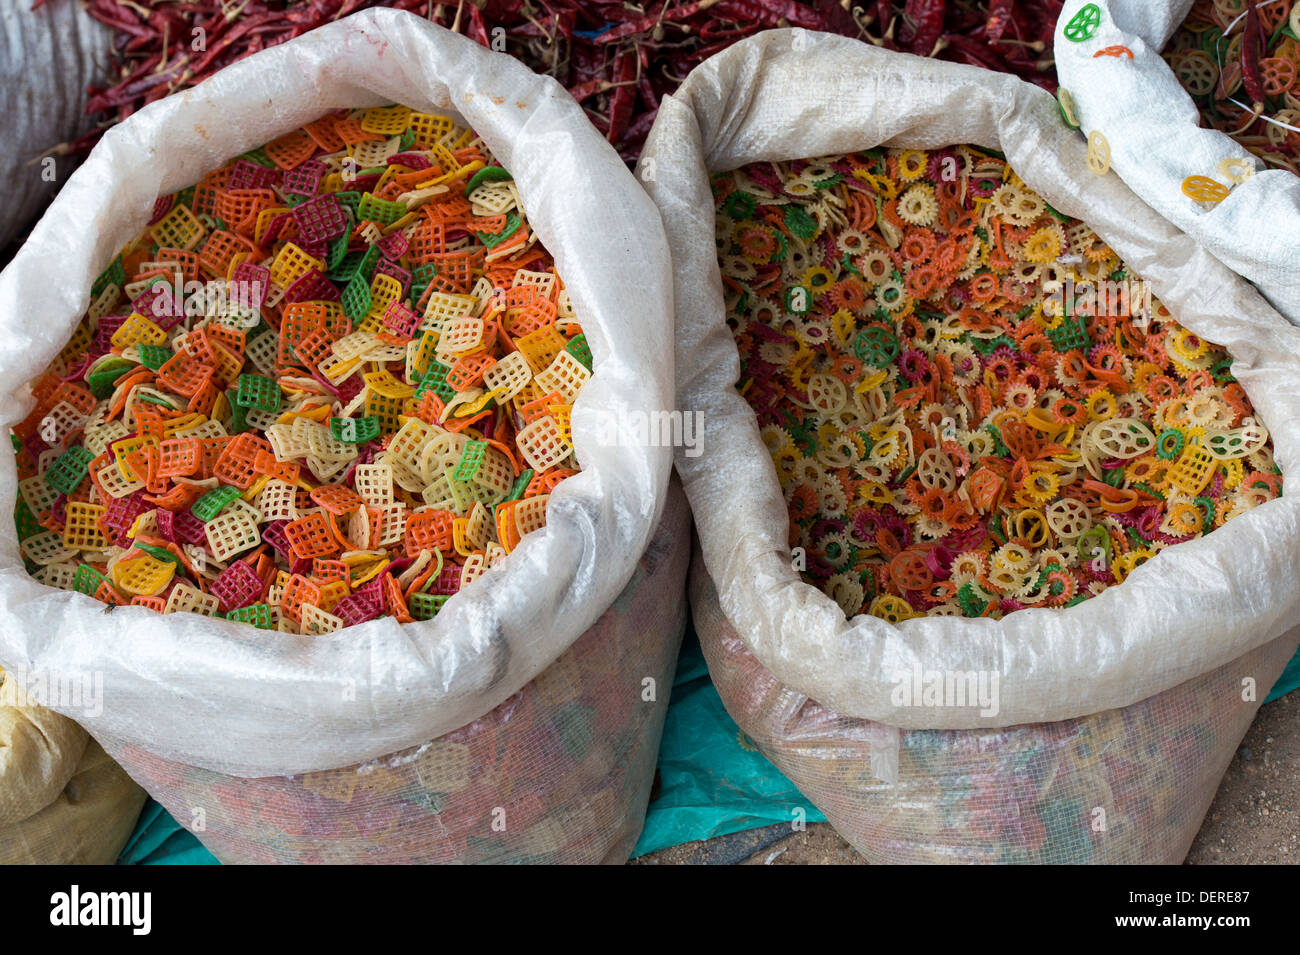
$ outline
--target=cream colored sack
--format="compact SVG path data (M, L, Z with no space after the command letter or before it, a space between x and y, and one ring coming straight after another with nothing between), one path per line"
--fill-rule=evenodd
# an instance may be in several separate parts
M5 681L0 670L0 772L0 864L113 864L132 832L146 795L75 722L28 700L12 679Z

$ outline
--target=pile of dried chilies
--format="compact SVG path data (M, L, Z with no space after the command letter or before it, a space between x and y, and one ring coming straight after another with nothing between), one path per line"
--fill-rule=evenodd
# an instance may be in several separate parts
M103 115L107 125L124 118L147 103L197 83L228 64L366 8L384 6L414 12L492 48L513 54L534 70L554 76L583 104L594 123L630 162L636 159L662 97L671 93L694 66L738 40L767 28L793 26L851 36L885 47L1011 72L1055 90L1050 41L1062 0L908 0L894 3L887 0L644 0L639 4L600 0L465 0L437 3L427 0L312 0L287 4L275 0L86 0L90 14L116 31L114 46L120 73L109 87L92 89L87 112ZM69 152L89 147L102 131L69 145Z

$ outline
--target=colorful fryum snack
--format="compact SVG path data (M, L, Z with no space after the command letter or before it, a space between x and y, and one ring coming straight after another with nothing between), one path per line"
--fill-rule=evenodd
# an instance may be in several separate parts
M1282 492L1268 437L1223 350L1185 330L1086 224L1058 215L995 154L960 147L933 151L883 149L807 161L756 164L714 177L719 256L728 313L742 361L740 389L753 409L788 503L796 566L851 616L864 611L894 622L927 614L998 617L1026 607L1069 607L1117 583L1165 547L1200 536Z
M544 523L550 491L577 470L569 426L572 403L591 374L592 356L552 260L529 227L515 185L474 133L446 117L395 106L330 114L210 172L195 186L158 200L149 226L118 255L94 284L89 312L48 372L32 385L37 407L13 432L20 477L16 519L28 568L41 582L116 604L220 615L260 627L319 635L384 615L423 621Z

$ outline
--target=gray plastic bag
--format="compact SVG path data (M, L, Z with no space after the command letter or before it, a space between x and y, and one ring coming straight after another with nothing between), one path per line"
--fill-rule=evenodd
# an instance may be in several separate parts
M50 155L48 163L40 161L48 151L91 130L95 122L85 115L87 85L108 76L112 35L107 28L90 17L78 0L50 0L34 12L28 0L0 0L0 175L9 186L9 197L0 209L0 250L37 217L77 164L77 159Z

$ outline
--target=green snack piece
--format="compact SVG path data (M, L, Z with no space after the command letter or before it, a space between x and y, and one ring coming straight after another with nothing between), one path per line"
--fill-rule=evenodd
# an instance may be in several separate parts
M46 529L40 525L36 516L19 493L16 500L14 516L18 536L20 541L40 533Z
M992 424L987 424L984 429L992 436L994 443L994 453L998 456L1008 456L1010 452L1003 441L1001 435L1000 430Z
M589 371L593 369L593 361L590 349L584 333L580 333L566 343L565 350Z
M339 236L328 242L325 268L326 274L333 273L343 263L348 253L349 234L350 229Z
M773 234L777 242L777 249L769 259L768 262L773 263L784 261L788 253L788 240L784 233L773 229Z
M232 421L230 430L232 434L239 434L248 430L247 414L249 409L240 405L235 402L233 392L226 392L230 408Z
M364 319L372 303L372 297L369 279L359 272L351 280L341 294L341 303L345 313L352 322L354 327Z
M454 503L454 510L458 513L466 513L477 500L474 491L467 482L460 480L456 477L456 468L449 467L443 472L449 487L450 495Z
M416 620L429 620L436 616L448 599L450 595L435 595L424 593L415 593L410 599L408 604L412 617Z
M117 358L103 361L94 369L86 379L91 391L95 398L102 400L110 397L114 390L113 382L127 371L134 367L134 363L125 359ZM170 358L170 350L164 349ZM155 368L159 366L150 366Z
M346 253L336 267L329 270L327 276L332 282L349 282L357 272L365 253L358 251Z
M93 595L102 583L107 582L109 579L87 564L83 564L78 567L74 577L74 589L82 594Z
M967 617L981 617L988 608L991 601L984 598L982 594L978 593L972 584L966 583L958 590L957 597L960 606Z
M512 211L506 214L506 223L501 232L493 234L480 232L474 233L487 248L492 249L499 245L515 233L521 225L522 220Z
M447 376L450 372L450 368L434 360L421 378L414 395L416 399L422 398L428 391L432 390L442 399L446 401L455 397L457 391L447 383Z
M275 169L276 165L267 155L264 147L259 147L240 156L240 158L268 169Z
M1082 315L1066 316L1057 328L1047 330L1046 334L1052 342L1055 349L1062 353L1073 350L1080 350L1090 348L1091 341L1086 328L1086 321Z
M1100 7L1094 3L1090 3L1083 6L1065 26L1063 32L1065 37L1072 42L1082 42L1094 37L1101 23L1102 13Z
M800 285L788 287L784 292L783 303L786 311L796 315L804 315L809 311L812 305L813 295L812 290Z
M509 493L503 501L508 502L518 500L522 498L528 485L531 481L534 475L533 469L526 469L519 474Z
M853 345L855 354L861 361L878 368L886 367L894 361L898 354L900 346L897 337L887 328L880 326L873 326L862 330L856 337Z
M1044 201L1044 204L1048 212L1055 218L1062 222L1067 224L1071 221L1069 216L1068 216L1060 212Z
M225 507L240 497L242 492L238 488L227 485L223 485L208 492L196 501L191 508L191 513L198 519L206 523L218 516Z
M783 413L786 419L786 429L796 447L804 457L811 457L816 453L818 445L814 428L808 423L799 422L787 413Z
M141 363L152 370L157 370L164 364L173 357L174 353L168 346L158 345L138 345L137 349L140 356ZM108 395L101 396L96 393L96 397L108 397Z
M75 445L61 455L44 475L47 485L56 492L62 494L72 494L87 475L90 463L96 456L82 445Z
M817 220L800 205L787 205L784 219L787 227L793 235L801 239L808 240L815 235L818 227Z
M739 221L752 218L756 208L756 200L753 195L742 192L735 192L727 198L724 207L726 212L730 217Z
M429 263L415 267L412 271L411 291L409 298L412 303L418 303L423 296L429 285L437 274L436 265Z
M1160 434L1157 439L1157 457L1164 460L1174 460L1178 458L1184 447L1186 439L1182 432L1176 429L1167 429Z
M1205 513L1202 529L1203 533L1209 534L1213 529L1216 512L1215 502L1209 497L1202 496L1194 498L1194 504L1203 508Z
M116 285L120 288L126 284L126 275L119 253L109 265L95 280L91 288L92 298L96 297L110 284Z
M487 182L512 180L512 175L506 170L499 166L487 166L475 173L467 183L465 195L470 196L480 184Z
M347 209L350 211L355 220L362 197L362 193L358 191L350 190L334 194L336 199Z
M238 379L238 384L234 404L245 409L255 408L264 411L274 413L280 409L282 401L281 387L274 379L254 374L241 374Z
M1008 347L1014 349L1018 349L1018 342L1004 334L992 339L975 339L969 342L981 355L988 355L997 349L1003 347Z
M1064 87L1058 87L1057 96L1058 111L1063 122L1070 128L1078 129L1080 125L1078 121L1072 94ZM1052 210L1054 215L1059 215Z
M225 614L226 619L250 624L259 629L270 630L274 627L270 606L265 603L258 603L232 610Z
M362 221L372 221L384 226L390 225L406 214L408 209L401 203L378 199L373 194L368 192L362 196L356 213Z
M358 274L363 275L368 282L371 279L381 256L380 249L376 246L370 246L362 256L358 266Z
M477 473L487 449L487 442L479 440L469 440L466 444L455 471L455 476L458 481L471 481Z
M379 420L372 416L356 418L331 418L330 423L331 432L336 439L347 443L360 444L377 438L381 432Z
M153 557L158 560L173 563L183 573L184 567L175 555L163 548L152 545L140 543L133 543L135 548Z
M1110 563L1112 547L1110 536L1104 527L1094 526L1084 533L1080 538L1077 544L1077 553L1080 560L1092 561L1102 557L1104 565L1108 567Z

